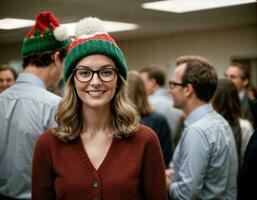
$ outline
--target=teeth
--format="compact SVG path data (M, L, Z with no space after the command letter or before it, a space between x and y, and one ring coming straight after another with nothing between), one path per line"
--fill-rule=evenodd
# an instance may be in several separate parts
M95 97L101 96L104 92L105 91L89 91L87 92L90 96Z

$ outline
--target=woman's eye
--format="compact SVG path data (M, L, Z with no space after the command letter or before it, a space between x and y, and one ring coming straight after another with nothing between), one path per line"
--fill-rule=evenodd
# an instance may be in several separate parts
M82 70L84 71L79 71L79 76L87 77L91 76L91 73L93 72L86 70Z
M111 76L113 74L113 70L103 70L102 72L101 70L101 74L104 76Z

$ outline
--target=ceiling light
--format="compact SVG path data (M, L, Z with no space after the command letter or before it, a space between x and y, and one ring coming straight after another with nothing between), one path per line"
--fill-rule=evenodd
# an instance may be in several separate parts
M164 11L177 13L181 13L194 11L210 9L238 5L252 3L256 3L256 0L166 0L164 1L157 1L149 3L146 3L142 4L142 8L148 9Z
M34 20L30 20L11 18L3 18L5 19L0 19L0 29L8 30L21 28L33 26L35 23L35 21ZM130 23L125 23L109 21L102 21L104 22L104 26L107 32L115 32L124 31L133 30L138 28L138 25ZM70 35L74 35L76 23L68 23L66 24L60 24L63 26L67 28L68 30L68 34Z
M138 25L129 23L125 23L109 21L103 21L104 25L105 28L107 32L115 32L124 31L133 30L138 28ZM65 24L62 24L62 26L66 27L68 30L68 35L74 35L75 33L75 28L77 23L69 23Z
M0 19L0 29L10 30L11 29L16 29L20 28L29 27L33 25L34 25L34 20L17 19L15 18L3 18L5 19Z

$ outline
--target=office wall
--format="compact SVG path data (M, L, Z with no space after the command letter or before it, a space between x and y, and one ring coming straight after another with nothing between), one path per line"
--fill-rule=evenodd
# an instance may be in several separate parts
M120 41L119 44L124 51L127 58L128 65L130 69L135 69L149 65L158 65L162 66L164 70L171 70L175 63L176 58L181 55L193 54L207 57L215 66L219 74L223 74L224 70L230 63L232 58L257 58L257 27L253 26L245 27L221 30L203 31L182 33L154 38L139 39L133 40Z
M229 29L205 31L197 31L150 38L123 40L118 43L124 52L128 63L129 69L137 69L149 65L158 65L168 72L172 71L176 58L181 55L192 54L201 55L206 57L214 64L217 69L219 74L223 74L224 70L229 64L232 57L249 58L257 58L257 27L253 26L249 26L243 27ZM7 63L11 60L21 60L20 51L21 42L16 44L8 44L0 45L1 50L0 59L0 64Z

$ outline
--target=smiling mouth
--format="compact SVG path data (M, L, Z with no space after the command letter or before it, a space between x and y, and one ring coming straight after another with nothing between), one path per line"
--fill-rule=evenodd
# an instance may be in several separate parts
M98 97L104 94L106 92L103 90L99 90L95 91L86 91L90 96L94 97Z

